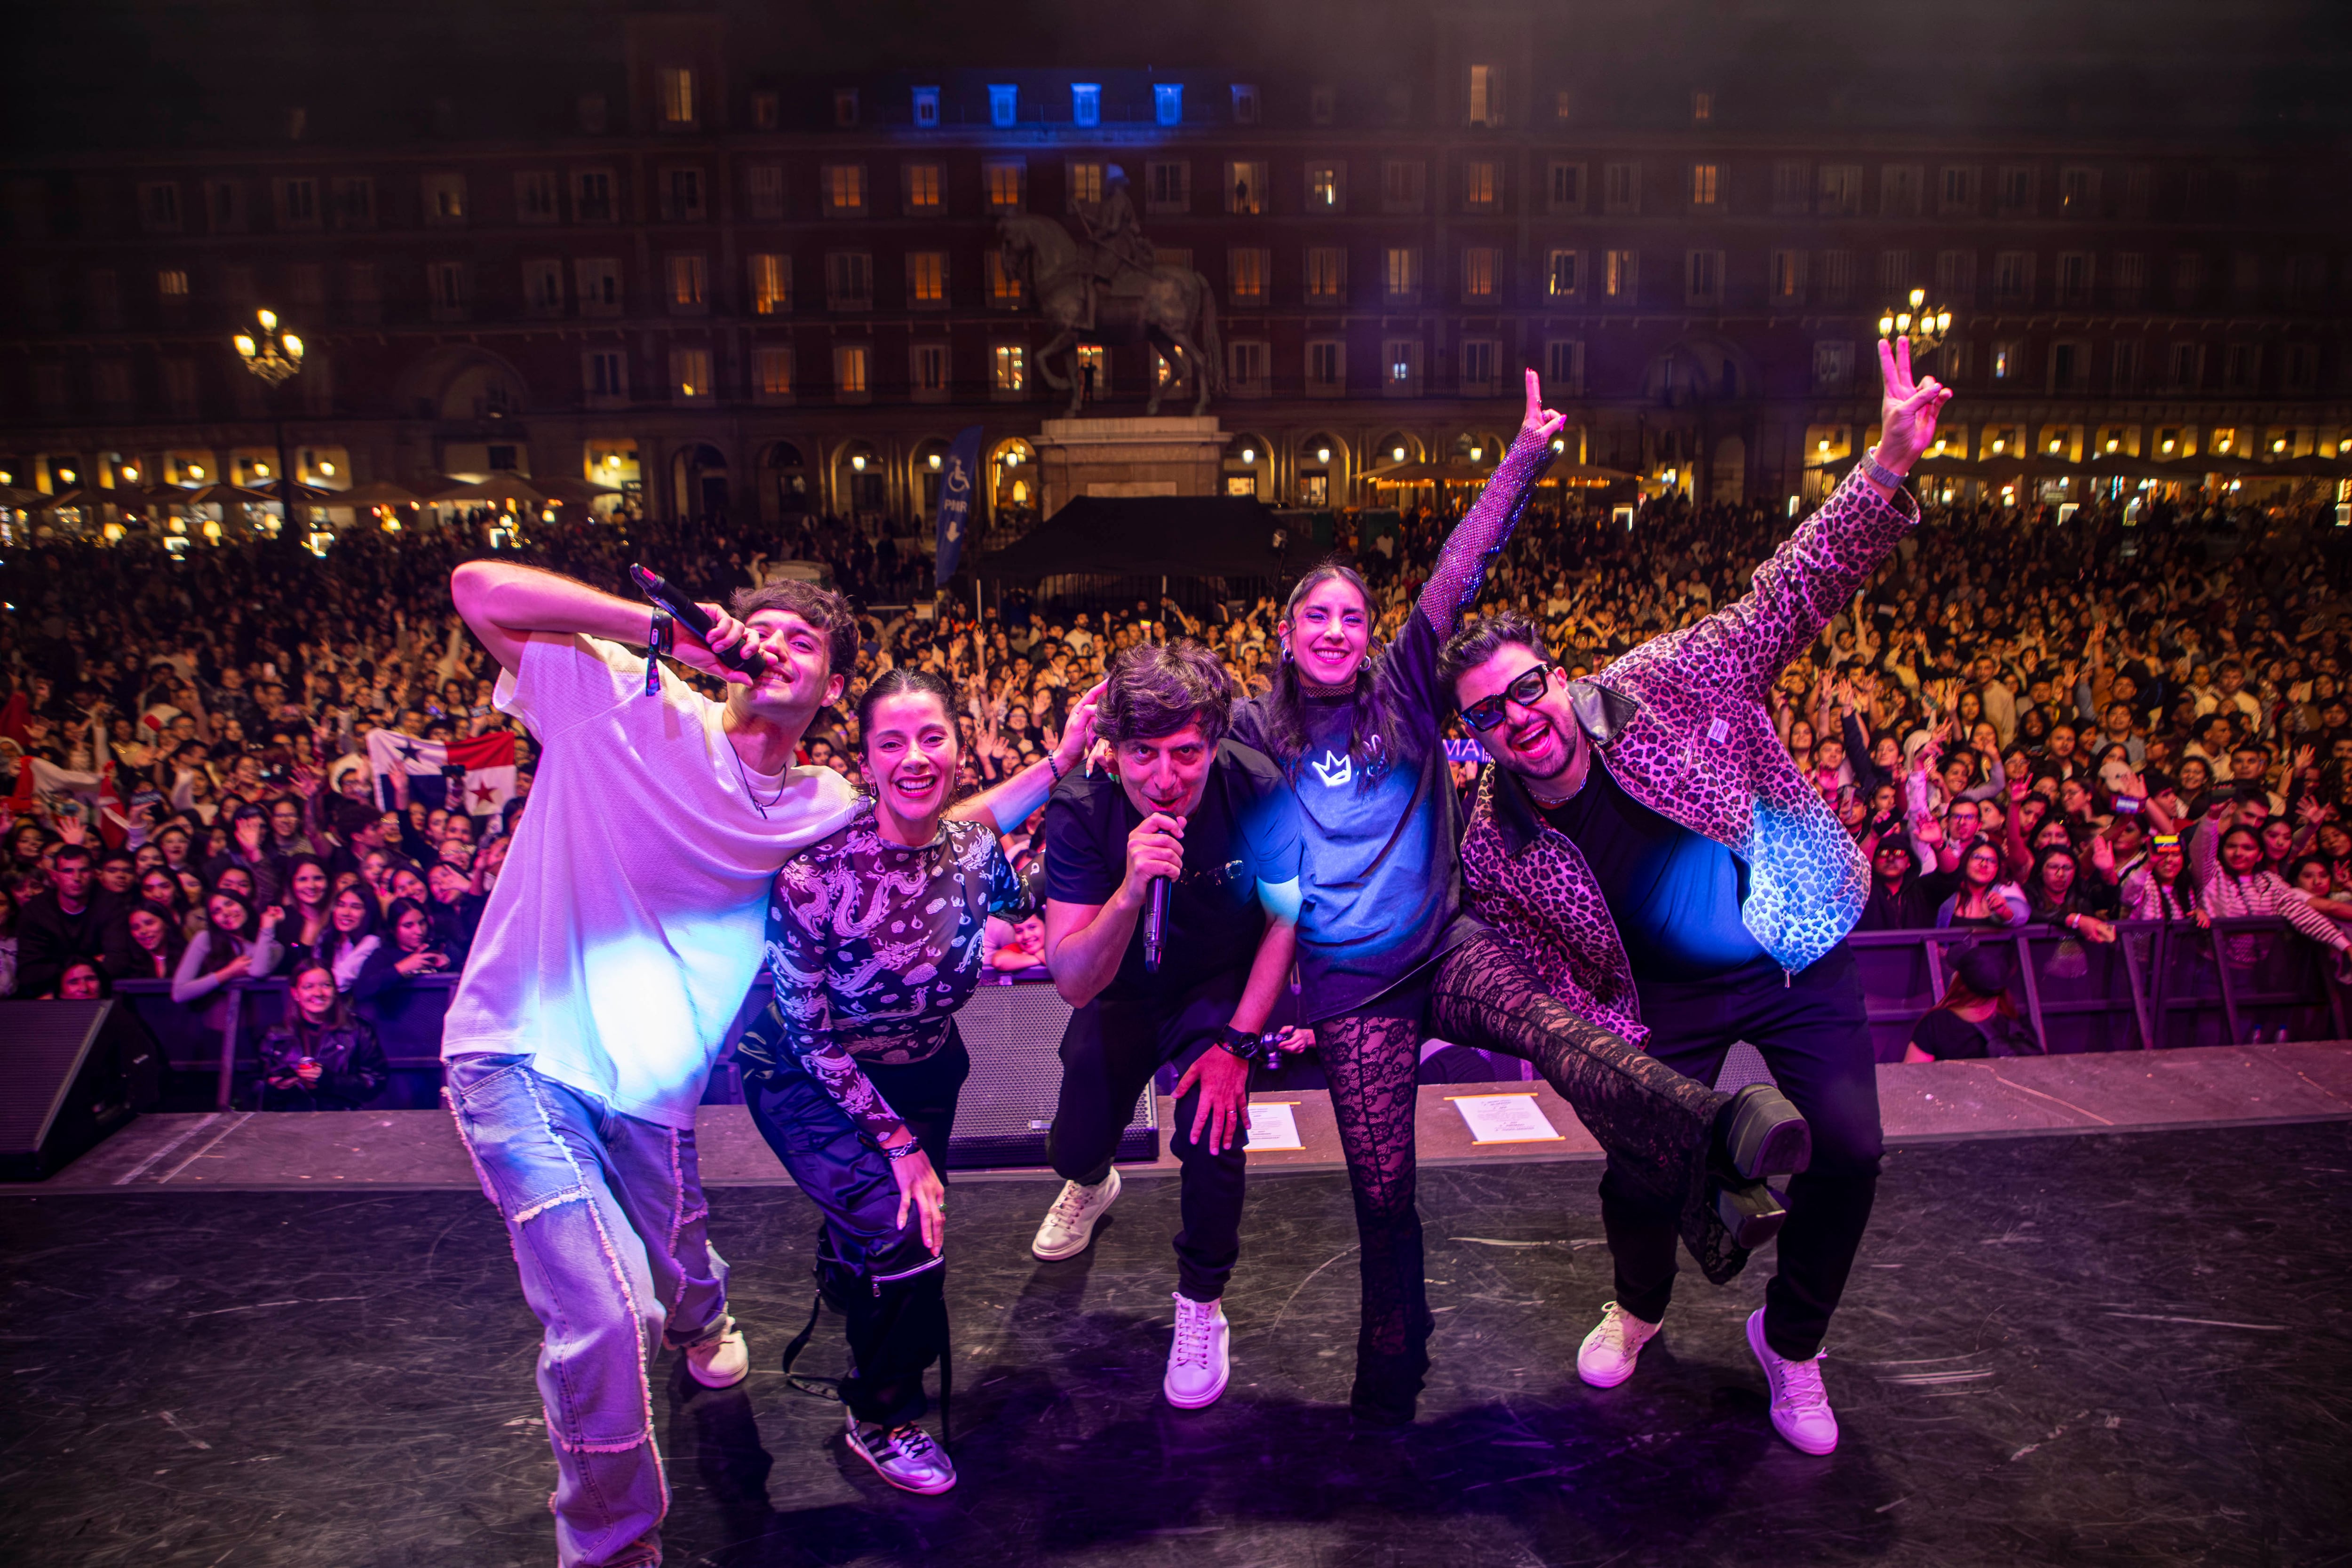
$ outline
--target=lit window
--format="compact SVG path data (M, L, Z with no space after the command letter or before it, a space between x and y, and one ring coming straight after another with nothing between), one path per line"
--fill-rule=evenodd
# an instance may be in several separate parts
M909 295L911 302L918 306L937 307L945 303L945 279L947 258L944 252L925 251L910 253L908 259Z
M1497 205L1499 180L1498 164L1493 161L1475 160L1464 164L1464 199L1465 208L1472 211L1489 210Z
M1233 303L1264 303L1266 293L1266 251L1254 247L1234 247L1229 254L1229 298Z
M754 357L755 384L759 395L769 398L789 397L793 391L793 351L785 345L757 348Z
M686 399L709 398L712 394L709 350L698 347L675 347L670 352L671 384L677 396Z
M183 300L188 297L190 289L189 276L185 269L163 269L157 273L158 292L163 298L169 300Z
M1419 251L1410 247L1391 247L1386 249L1384 258L1385 292L1390 301L1409 302L1417 297L1420 286Z
M1307 251L1307 294L1311 302L1336 302L1344 297L1346 282L1346 250L1339 247L1314 247Z
M1692 95L1692 119L1695 123L1709 123L1713 118L1713 94L1707 91L1695 91Z
M1263 212L1265 199L1265 166L1262 162L1238 161L1226 163L1226 209L1231 214L1255 216Z
M656 71L663 119L666 124L675 126L690 125L696 118L695 86L692 70L680 67L663 67Z
M1628 301L1633 298L1637 286L1637 254L1630 250L1609 250L1604 255L1604 294L1612 300Z
M1708 163L1692 164L1691 169L1690 202L1695 206L1713 206L1717 203L1720 174L1720 165Z
M984 253L989 301L992 308L1003 310L1017 309L1024 302L1020 275L1006 266L1001 251L992 247Z
M1580 286L1580 253L1571 249L1554 249L1549 253L1547 270L1547 295L1554 299L1567 299L1577 295Z
M750 273L754 313L763 315L782 314L791 309L791 278L790 257L782 254L766 253L750 257Z
M1026 352L1024 346L1014 344L999 344L993 350L992 386L999 393L1014 393L1025 388Z
M672 255L667 259L668 298L672 310L700 310L707 302L706 258L699 255Z
M997 128L1011 128L1017 122L1018 89L1017 85L1003 84L992 84L986 88L989 95L991 124Z
M1073 204L1090 205L1103 200L1105 169L1101 162L1073 162L1067 165L1068 197Z
M1472 65L1469 68L1467 121L1473 126L1496 126L1502 123L1502 102L1499 68L1489 65Z
M913 88L912 92L913 120L918 127L933 128L939 124L940 89L935 86Z
M1177 126L1182 122L1182 100L1183 89L1181 84L1162 83L1154 85L1153 90L1156 122L1162 126Z
M1093 127L1100 124L1100 85L1096 83L1073 83L1071 88L1073 123L1082 127Z
M1475 247L1466 248L1463 254L1463 293L1465 302L1487 302L1494 299L1496 291L1497 251L1493 247Z
M1088 396L1100 396L1108 392L1107 351L1099 345L1080 345L1074 352L1074 369L1083 380L1086 393Z
M911 212L939 212L943 205L943 170L940 164L925 163L907 165L905 174L907 208Z
M1309 207L1316 210L1329 211L1337 210L1340 204L1339 170L1335 163L1310 164L1307 172L1307 184Z
M1024 208L1025 198L1025 162L1022 160L991 160L984 164L984 176L988 207L993 213L1019 212Z
M863 164L828 164L824 171L826 211L833 216L861 216L866 208L866 171Z
M868 351L865 345L842 344L834 346L835 393L842 396L862 396L869 394Z

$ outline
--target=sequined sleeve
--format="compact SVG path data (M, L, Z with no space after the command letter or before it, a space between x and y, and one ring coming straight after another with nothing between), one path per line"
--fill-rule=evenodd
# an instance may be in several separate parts
M1496 468L1479 499L1448 537L1418 600L1419 610L1441 642L1456 629L1462 616L1477 597L1491 564L1503 549L1532 496L1534 483L1551 458L1550 441L1524 427Z

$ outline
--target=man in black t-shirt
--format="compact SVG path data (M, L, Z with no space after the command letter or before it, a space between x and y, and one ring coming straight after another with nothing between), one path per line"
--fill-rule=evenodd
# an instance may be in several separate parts
M1170 1134L1182 1166L1176 1330L1163 1390L1171 1404L1191 1409L1214 1403L1229 1380L1228 1330L1219 1302L1236 1258L1244 1189L1248 1067L1293 959L1300 852L1295 798L1276 766L1260 753L1224 738L1234 694L1229 675L1208 648L1183 641L1129 649L1114 667L1097 707L1097 731L1111 747L1111 772L1064 778L1046 805L1045 959L1060 993L1076 1008L1060 1045L1064 1074L1048 1155L1066 1184L1032 1244L1037 1257L1053 1261L1081 1253L1120 1187L1111 1157L1138 1099L1164 1063L1182 1065ZM1155 881L1167 880L1166 931L1158 963L1147 951L1147 911Z

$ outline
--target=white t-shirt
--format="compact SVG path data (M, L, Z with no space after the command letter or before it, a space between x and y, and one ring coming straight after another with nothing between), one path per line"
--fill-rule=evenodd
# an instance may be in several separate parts
M541 1074L603 1099L620 1113L689 1129L716 1054L761 965L766 900L774 875L789 858L851 820L856 798L842 776L825 768L793 767L781 776L754 773L742 764L722 728L725 710L664 671L658 698L644 694L645 658L599 638L538 634L525 644L519 671L501 674L494 700L530 727L542 750L528 807L489 899L444 1028L444 1058L487 1053L527 1055Z

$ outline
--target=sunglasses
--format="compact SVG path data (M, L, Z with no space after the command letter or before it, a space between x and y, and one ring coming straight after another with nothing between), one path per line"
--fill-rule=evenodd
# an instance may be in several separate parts
M1506 716L1505 701L1513 701L1527 708L1540 699L1548 685L1550 675L1557 666L1548 661L1533 666L1513 680L1504 690L1462 709L1461 717L1469 727L1480 732L1487 731L1503 722Z

